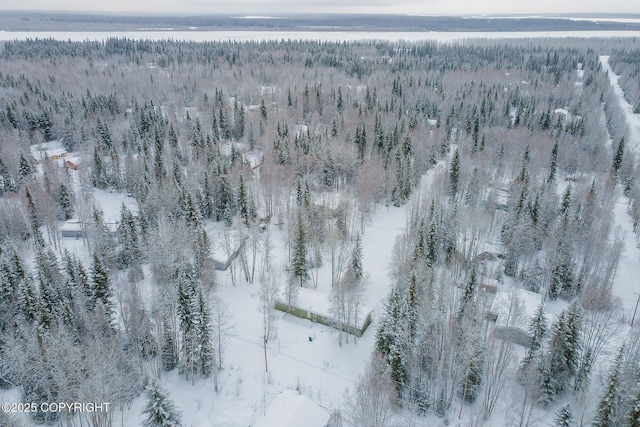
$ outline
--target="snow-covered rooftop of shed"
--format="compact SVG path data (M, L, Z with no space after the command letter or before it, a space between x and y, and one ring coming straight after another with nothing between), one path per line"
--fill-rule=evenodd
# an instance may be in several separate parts
M105 223L110 223L115 224L119 222L121 213L121 208L123 203L134 215L138 213L139 209L136 200L133 198L121 193L110 192L105 190L96 189L93 193L93 197L97 208L101 209L104 215L104 219Z

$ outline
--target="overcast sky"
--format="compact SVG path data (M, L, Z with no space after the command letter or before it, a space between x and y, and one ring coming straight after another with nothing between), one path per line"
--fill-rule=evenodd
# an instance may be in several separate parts
M18 0L0 0L0 10L80 11L169 13L190 14L196 13L242 15L273 15L289 13L390 13L413 14L450 14L457 15L480 14L533 14L556 13L629 13L640 14L640 0Z

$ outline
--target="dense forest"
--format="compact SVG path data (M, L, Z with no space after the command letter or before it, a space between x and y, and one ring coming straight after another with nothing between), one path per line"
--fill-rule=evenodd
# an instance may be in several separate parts
M331 425L375 426L443 424L465 416L464 425L563 425L640 425L640 337L620 303L613 289L625 240L612 213L617 202L625 199L634 229L640 217L635 140L599 57L606 54L636 115L640 110L639 51L626 42L599 43L601 51L579 42L546 41L435 43L214 42L142 41L114 38L101 42L63 42L50 39L4 42L0 57L0 388L19 391L22 402L112 402L112 412L86 414L34 412L31 422L66 425L120 426L117 414L144 395L146 425L178 425L181 417L159 383L167 372L177 371L187 384L209 379L219 391L231 321L247 308L224 304L217 276L229 273L233 286L254 283L259 295L264 345L277 339L277 300L293 309L299 288L318 289L318 269L330 266L329 300L333 317L342 325L334 335L341 347L360 345L349 331L359 323L370 277L363 271L362 252L377 250L361 243L377 210L406 208L406 227L394 242L386 297L373 319L374 347L365 372L333 413ZM214 251L239 257L224 274L216 264ZM283 266L273 252L274 235L284 238ZM121 201L112 219L98 198ZM0 426L30 422L0 412ZM525 294L540 302L529 314L522 299Z

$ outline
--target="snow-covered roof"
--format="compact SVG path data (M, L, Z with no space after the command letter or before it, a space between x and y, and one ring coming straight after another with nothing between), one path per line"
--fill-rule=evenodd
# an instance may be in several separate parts
M44 158L60 157L66 154L66 150L62 146L61 141L57 140L33 145L30 148L31 154L38 162Z
M125 194L98 189L94 189L93 196L97 207L103 211L105 224L109 227L110 225L116 229L120 219L121 211L121 207L123 203L136 216L139 210L136 200Z
M259 418L252 427L326 427L330 418L330 413L316 404L314 402L292 390L285 390L276 397L267 408L264 415Z
M292 306L305 311L319 315L326 319L335 319L331 311L331 305L328 294L307 288L298 287L297 294L295 302ZM358 327L364 327L367 321L368 314L373 310L367 306L366 302L362 302L359 307L358 322ZM286 297L284 294L281 299L281 300L285 306Z
M63 225L60 226L60 230L63 231L81 231L83 227L81 221L77 219L73 219L71 220L65 221Z
M330 303L328 297L325 293L319 292L308 288L300 287L298 290L295 306L301 309L316 313L325 316L330 316Z
M243 161L248 167L253 168L257 167L257 166L261 165L264 157L263 153L259 150L252 150L254 151L249 151L242 154Z
M237 151L241 152L245 150L246 149L246 145L244 143L236 142L226 140L222 140L224 141L221 141L219 146L221 155L229 156L232 154L232 150L234 147Z

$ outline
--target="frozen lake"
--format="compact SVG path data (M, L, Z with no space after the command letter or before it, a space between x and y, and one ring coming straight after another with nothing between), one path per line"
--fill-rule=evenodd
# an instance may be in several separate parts
M170 39L177 40L186 40L199 42L210 41L229 41L306 40L325 42L373 40L418 42L426 41L450 42L471 39L551 38L614 38L618 37L633 38L640 38L640 31L559 31L525 32L397 32L323 31L225 31L176 31L167 29L150 31L108 31L104 32L44 31L0 31L0 41L33 39L38 38L52 38L56 40L85 41L102 41L109 38L116 37L135 39L160 40Z

